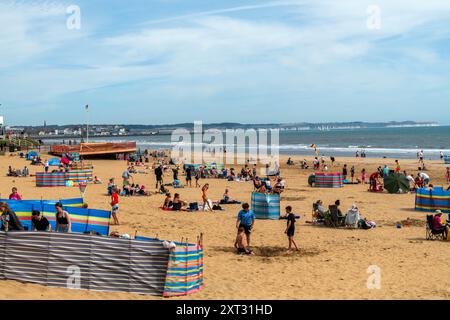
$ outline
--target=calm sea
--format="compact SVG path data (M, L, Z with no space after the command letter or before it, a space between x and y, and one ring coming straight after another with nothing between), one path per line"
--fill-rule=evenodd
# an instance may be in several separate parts
M314 155L314 151L310 146L315 143L320 155L331 156L354 156L356 151L365 151L367 157L384 157L409 159L415 159L418 151L423 149L426 159L438 159L441 151L450 156L450 126L434 127L383 128L363 129L352 129L324 131L280 131L280 143L279 150L280 154L299 155ZM166 149L173 147L170 134L157 136L124 137L93 138L89 141L136 141L139 148ZM55 140L48 140L47 143L55 143ZM231 146L227 146L227 150L231 150Z

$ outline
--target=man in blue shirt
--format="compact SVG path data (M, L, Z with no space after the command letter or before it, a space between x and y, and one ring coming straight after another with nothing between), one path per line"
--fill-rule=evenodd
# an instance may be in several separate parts
M241 210L238 214L236 224L236 228L239 229L240 227L244 227L245 233L247 237L247 241L248 247L250 244L250 236L251 230L254 224L255 219L255 215L253 211L249 209L249 204L245 202L242 206L243 210Z

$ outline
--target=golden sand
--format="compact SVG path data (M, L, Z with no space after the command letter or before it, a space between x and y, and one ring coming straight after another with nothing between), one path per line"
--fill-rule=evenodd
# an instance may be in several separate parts
M239 256L234 253L235 221L240 205L226 205L223 212L166 212L159 209L165 196L159 194L146 197L120 198L120 227L112 226L111 231L117 230L122 233L156 236L162 239L178 241L184 238L194 243L198 233L203 233L205 250L204 289L184 299L450 299L450 242L425 240L425 228L418 223L399 229L395 226L396 222L409 218L425 220L425 213L414 211L414 194L393 195L367 192L367 185L348 185L339 189L316 189L308 187L307 178L314 170L301 170L297 164L293 167L282 166L282 175L286 181L286 190L282 195L282 208L291 204L295 213L301 215L295 237L301 251L290 254L286 253L287 241L284 232L286 221L256 220L251 243L258 255L254 256ZM159 298L123 293L108 293L54 288L3 280L0 287L0 299L155 299ZM0 192L3 198L9 195L11 187L16 186L24 199L53 199L79 197L78 188L36 188L34 178L16 178L4 177L9 164L18 169L28 164L32 175L43 168L30 166L27 160L9 156L0 156ZM370 230L333 229L309 225L312 203L321 198L327 206L340 198L343 213L355 202L360 209L363 216L377 222L377 228ZM102 185L88 185L85 199L91 208L110 210L109 198L106 194L106 185L109 178L114 176L119 184L127 162L119 161L95 160L94 174L104 181ZM216 179L200 180L210 183L210 198L217 201L221 198L225 188L229 188L231 197L249 203L253 186L251 182L232 182ZM387 164L394 169L394 159L338 158L335 168L330 167L330 171L340 171L344 162L356 166L357 178L362 168L366 168L368 177L380 165ZM428 161L427 166L434 185L445 185L445 165L440 161ZM368 266L377 265L381 271L381 289L367 289ZM202 201L200 188L177 189L184 201ZM149 174L136 174L135 181L146 186L148 190L154 190L155 178L151 169ZM417 174L417 160L401 160L402 169ZM297 163L302 157L292 157ZM171 173L165 180L171 181Z

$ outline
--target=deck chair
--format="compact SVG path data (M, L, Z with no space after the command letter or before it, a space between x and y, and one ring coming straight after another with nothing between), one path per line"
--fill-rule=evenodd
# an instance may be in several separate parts
M433 226L433 215L427 215L426 232L426 240L435 240L437 239L444 240L444 230L439 231L434 229Z
M336 228L339 227L344 226L345 222L345 216L343 216L339 215L339 211L336 205L331 205L329 206L330 216L330 222L331 226Z

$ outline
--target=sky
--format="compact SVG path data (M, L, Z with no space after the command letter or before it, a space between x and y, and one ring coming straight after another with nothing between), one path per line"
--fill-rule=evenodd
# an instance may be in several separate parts
M67 124L89 122L93 123L160 124L200 121L207 123L231 121L245 123L356 121L437 121L442 124L450 124L450 1L434 0L310 0L252 0L70 0L0 0L0 111L9 125ZM90 105L88 115L84 107Z

